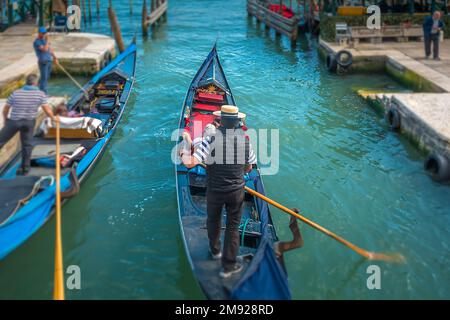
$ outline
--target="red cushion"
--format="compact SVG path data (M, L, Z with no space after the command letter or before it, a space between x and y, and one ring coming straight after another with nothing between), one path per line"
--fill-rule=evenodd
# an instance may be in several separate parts
M198 99L203 100L215 102L223 102L224 98L222 95L207 93L200 92L198 95Z
M216 111L220 110L220 108L219 106L215 106L206 104L196 103L193 108L198 110L209 111Z
M191 114L190 120L187 127L184 129L188 129L192 139L203 136L203 132L206 125L212 123L216 117L212 114L203 114L199 112L195 111L194 110Z

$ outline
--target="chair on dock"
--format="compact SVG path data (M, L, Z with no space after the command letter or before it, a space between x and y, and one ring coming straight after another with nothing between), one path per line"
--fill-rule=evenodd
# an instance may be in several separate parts
M337 22L335 28L336 31L335 36L336 42L340 45L347 45L349 41L350 36L348 27L347 23L343 22Z
M54 19L52 24L51 31L56 32L66 32L68 31L67 26L67 17L62 15L55 15Z

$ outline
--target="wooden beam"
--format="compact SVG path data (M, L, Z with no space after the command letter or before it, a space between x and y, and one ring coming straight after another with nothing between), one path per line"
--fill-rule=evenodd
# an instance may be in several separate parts
M148 26L152 26L159 20L162 15L164 15L167 10L168 7L167 2L165 2L160 5L160 6L153 10L147 18L147 22L146 25ZM152 0L152 4L154 1L155 0Z

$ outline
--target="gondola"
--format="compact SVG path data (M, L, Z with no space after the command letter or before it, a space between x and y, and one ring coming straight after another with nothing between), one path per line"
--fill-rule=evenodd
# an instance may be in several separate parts
M85 180L95 165L99 161L118 126L123 115L135 81L136 59L136 46L134 41L129 47L98 73L79 91L71 97L67 104L68 113L77 116L71 118L61 117L61 190L64 201L75 195L79 188L79 184ZM46 129L34 138L31 168L27 176L17 176L16 172L21 163L20 154L16 155L0 169L0 260L6 256L23 243L42 227L54 213L55 201L55 129L51 122Z
M291 295L287 279L287 275L282 257L275 254L274 245L278 240L267 203L246 193L245 197L242 221L240 228L240 246L239 259L244 265L243 271L226 279L220 279L219 274L222 262L210 259L206 225L206 171L201 165L188 170L179 160L175 166L179 221L186 254L194 275L206 297L212 299L290 299ZM191 136L192 140L201 136L206 125L213 122L215 118L213 112L219 110L223 104L235 105L235 101L219 60L216 45L201 66L191 83L182 107L179 128L180 132L187 131ZM246 186L264 194L264 189L259 169L254 168L246 177ZM222 225L222 239L225 225L225 210Z

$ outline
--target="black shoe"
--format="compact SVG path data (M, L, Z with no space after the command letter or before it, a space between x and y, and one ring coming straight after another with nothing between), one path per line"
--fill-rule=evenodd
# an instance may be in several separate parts
M238 263L237 263L230 269L226 269L228 270L222 269L219 274L220 278L224 279L228 278L234 274L241 272L243 268L242 264Z
M25 176L28 175L29 171L29 168L25 168L21 167L17 169L16 174L17 175L21 176Z

